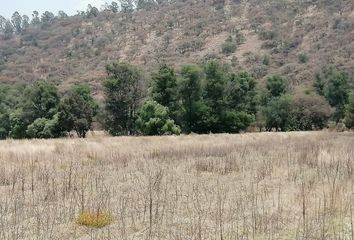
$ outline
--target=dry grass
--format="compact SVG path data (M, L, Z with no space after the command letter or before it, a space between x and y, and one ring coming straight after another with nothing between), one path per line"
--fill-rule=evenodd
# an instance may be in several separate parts
M194 239L198 240L217 239L223 240L260 239L354 239L354 133L337 133L313 132L309 133L263 133L259 134L132 138L112 138L100 136L86 140L74 139L20 141L0 141L0 239L101 239L158 239L179 240ZM79 225L76 220L80 213L96 213L105 211L114 221L102 228L92 228Z

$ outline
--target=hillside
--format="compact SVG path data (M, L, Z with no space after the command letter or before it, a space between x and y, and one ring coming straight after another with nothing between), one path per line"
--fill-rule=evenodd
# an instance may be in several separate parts
M0 82L26 82L38 79L47 79L61 85L63 89L75 82L89 82L96 90L100 88L100 80L105 77L105 65L114 60L124 60L137 65L147 74L157 68L158 63L166 62L176 67L188 63L200 63L209 59L215 58L229 64L236 70L244 69L253 73L260 80L269 75L277 73L287 76L293 87L303 88L312 84L316 72L324 66L331 65L346 69L353 77L354 53L354 6L351 1L317 0L282 0L227 0L223 1L211 0L188 0L175 3L163 4L150 10L140 10L133 13L115 13L103 11L96 17L91 18L76 16L63 19L56 19L50 26L31 27L23 33L8 40L0 40Z

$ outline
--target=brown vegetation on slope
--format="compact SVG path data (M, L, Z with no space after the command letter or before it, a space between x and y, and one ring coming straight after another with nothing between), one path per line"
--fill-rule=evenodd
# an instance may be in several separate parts
M99 82L105 75L104 66L111 61L118 59L136 64L148 72L155 70L161 61L177 66L188 63L199 63L211 58L217 58L237 69L245 69L252 72L261 80L268 75L276 73L288 76L293 86L306 85L313 82L315 72L325 65L333 65L351 71L354 63L354 46L353 41L354 21L353 6L350 1L327 1L261 0L231 0L227 1L203 0L189 0L161 5L158 9L142 10L132 13L114 13L102 12L97 18L87 18L76 16L61 20L56 20L52 25L41 28L31 28L14 39L0 41L0 81L5 82L31 81L39 79L48 79L62 85L64 89L74 82L88 82L99 89ZM222 45L231 36L237 49L227 54L222 53Z

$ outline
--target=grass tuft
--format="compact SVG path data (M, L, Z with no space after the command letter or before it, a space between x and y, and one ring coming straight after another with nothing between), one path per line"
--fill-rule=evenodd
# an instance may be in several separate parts
M110 224L113 220L112 216L110 214L101 212L84 212L80 213L76 220L76 223L83 226L94 228L102 228Z

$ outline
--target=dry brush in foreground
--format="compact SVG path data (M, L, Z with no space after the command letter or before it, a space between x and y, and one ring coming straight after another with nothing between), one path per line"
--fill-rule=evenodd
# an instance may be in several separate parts
M270 133L235 135L211 135L201 136L121 138L98 137L86 140L72 139L20 141L0 141L0 239L158 239L179 240L194 239L198 240L215 239L225 240L242 239L354 239L354 137L352 133L337 133L316 132L312 133ZM77 224L80 218L92 220L90 214L97 214L97 219L93 218L93 228ZM94 222L102 215L104 224Z

